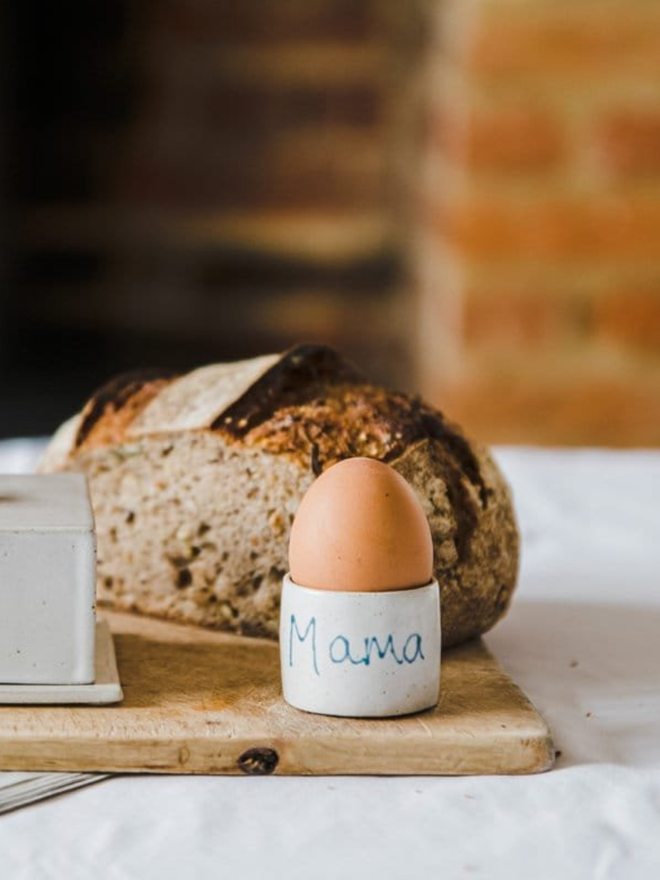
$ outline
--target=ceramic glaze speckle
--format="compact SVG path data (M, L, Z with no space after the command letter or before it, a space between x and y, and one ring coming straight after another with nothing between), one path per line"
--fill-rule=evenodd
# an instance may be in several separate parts
M94 520L85 477L78 474L0 476L0 682L20 684L85 684L94 681L95 587L95 553Z

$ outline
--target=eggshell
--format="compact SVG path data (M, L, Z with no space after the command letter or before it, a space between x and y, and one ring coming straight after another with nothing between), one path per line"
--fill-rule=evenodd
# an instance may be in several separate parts
M291 578L299 585L317 589L343 591L388 591L420 586L431 581L433 570L433 545L428 521L418 498L406 480L389 466L373 459L359 457L344 460L328 469L313 483L300 504L293 524L289 548Z

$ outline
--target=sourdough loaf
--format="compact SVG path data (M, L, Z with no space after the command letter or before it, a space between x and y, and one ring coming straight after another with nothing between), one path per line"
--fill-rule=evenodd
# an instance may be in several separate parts
M328 347L304 345L283 354L205 367L179 377L154 372L122 376L99 390L80 413L61 427L47 449L41 471L78 470L87 474L97 523L99 602L108 606L253 635L277 637L281 579L286 571L289 530L300 499L317 474L336 461L351 456L369 456L387 462L413 485L428 515L434 542L434 569L442 591L442 627L445 647L487 631L506 612L516 581L519 544L510 491L487 449L471 442L438 411L415 397L375 387Z

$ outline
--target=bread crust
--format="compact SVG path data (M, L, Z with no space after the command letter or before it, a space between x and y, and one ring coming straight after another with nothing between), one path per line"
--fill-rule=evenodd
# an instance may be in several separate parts
M339 459L363 454L387 462L413 485L429 518L434 544L434 572L441 585L443 641L446 647L485 632L507 611L518 575L519 539L510 491L488 450L469 441L458 427L418 398L369 385L352 365L324 346L300 346L282 355L205 368L179 378L153 373L120 378L93 397L81 415L60 430L44 460L43 470L79 470L87 473L97 521L99 556L99 601L111 606L249 634L276 637L281 577L285 573L289 528L300 499L316 475Z

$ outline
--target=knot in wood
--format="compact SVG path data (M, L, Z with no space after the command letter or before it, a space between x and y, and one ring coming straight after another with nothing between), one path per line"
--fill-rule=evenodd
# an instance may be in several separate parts
M249 775L271 775L275 770L279 761L279 754L273 749L264 747L247 749L238 759L237 764L240 770Z

